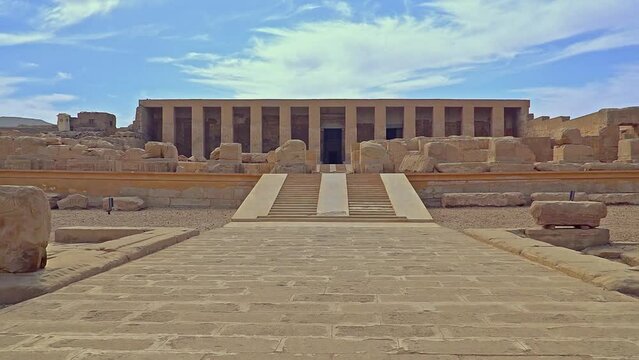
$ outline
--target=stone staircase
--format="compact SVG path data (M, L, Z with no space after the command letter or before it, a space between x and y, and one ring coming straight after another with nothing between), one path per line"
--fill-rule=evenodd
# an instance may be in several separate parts
M356 219L385 220L405 220L405 217L398 217L389 198L385 187L379 174L349 174L347 177L347 184L349 216Z
M283 184L267 216L268 220L276 220L280 219L287 220L311 217L316 215L321 179L321 174L288 174Z

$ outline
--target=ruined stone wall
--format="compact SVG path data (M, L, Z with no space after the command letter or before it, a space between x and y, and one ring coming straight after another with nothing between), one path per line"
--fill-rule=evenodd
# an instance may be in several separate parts
M92 130L103 131L115 131L116 127L116 118L113 114L102 112L79 112L77 118L72 118L71 123L71 130L74 131Z

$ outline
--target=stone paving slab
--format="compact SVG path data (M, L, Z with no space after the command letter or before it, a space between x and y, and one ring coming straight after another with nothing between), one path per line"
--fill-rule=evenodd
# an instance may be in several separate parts
M161 251L68 286L52 293L0 310L0 359L395 359L501 359L639 359L639 300L588 284L446 228L392 225L372 227L284 226L269 224L265 227L229 227L208 232Z

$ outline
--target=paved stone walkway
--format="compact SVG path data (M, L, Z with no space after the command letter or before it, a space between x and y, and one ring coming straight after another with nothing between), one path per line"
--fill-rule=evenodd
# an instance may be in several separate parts
M445 228L412 226L360 227L332 226L325 227L283 226L264 228L225 228L211 231L159 252L33 300L0 311L0 359L154 359L465 359L581 359L639 359L639 300L600 289L479 242L457 232Z

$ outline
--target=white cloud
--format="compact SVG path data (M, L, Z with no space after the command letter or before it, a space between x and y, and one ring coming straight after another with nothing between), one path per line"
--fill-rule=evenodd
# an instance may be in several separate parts
M207 62L216 61L221 58L219 55L210 53L205 53L191 52L181 57L156 57L148 58L147 61L153 63L163 63L167 64L174 63L180 63L188 61L196 61Z
M70 73L64 72L57 72L56 75L55 79L58 80L65 80L72 79L72 75Z
M56 93L48 94L43 94L23 97L15 96L18 85L32 80L32 79L20 77L4 77L0 76L0 108L2 112L0 115L29 117L36 118L55 123L56 118L56 114L62 111L59 107L59 103L67 103L77 98L73 95Z
M46 29L51 29L55 30L73 25L83 21L90 16L107 14L121 4L120 0L55 0L55 6L43 10L42 17L42 27Z
M40 65L38 63L32 62L20 62L20 67L25 68L38 68Z
M53 35L49 33L37 32L32 32L30 33L0 33L0 46L4 46L24 44L29 43L40 42L51 39Z
M620 0L612 2L593 0L581 1L579 7L567 1L466 0L452 1L436 0L422 5L414 16L378 17L366 21L343 18L332 20L301 23L288 27L266 27L255 29L255 36L244 50L232 55L206 60L204 64L194 64L188 57L154 58L155 62L173 64L189 76L189 80L232 91L236 97L395 97L414 91L463 82L463 69L473 66L473 71L480 71L483 64L496 64L535 51L537 56L552 56L546 45L562 40L565 50L578 41L570 39L590 37L594 34L628 34L639 29L639 25L629 14L639 8L634 0ZM618 36L610 48L624 46L637 41L627 36ZM592 51L602 47L590 44L572 52ZM342 15L353 14L337 1L329 1L337 8L342 8Z
M639 84L639 64L624 66L607 80L594 82L572 87L540 87L516 90L525 94L531 98L532 107L531 111L538 116L544 115L553 116L567 115L576 117L597 111L601 108L639 106L639 97L637 97L637 84Z
M322 2L323 6L332 10L333 10L343 16L348 17L352 16L352 11L351 7L348 3L344 1L326 0Z

